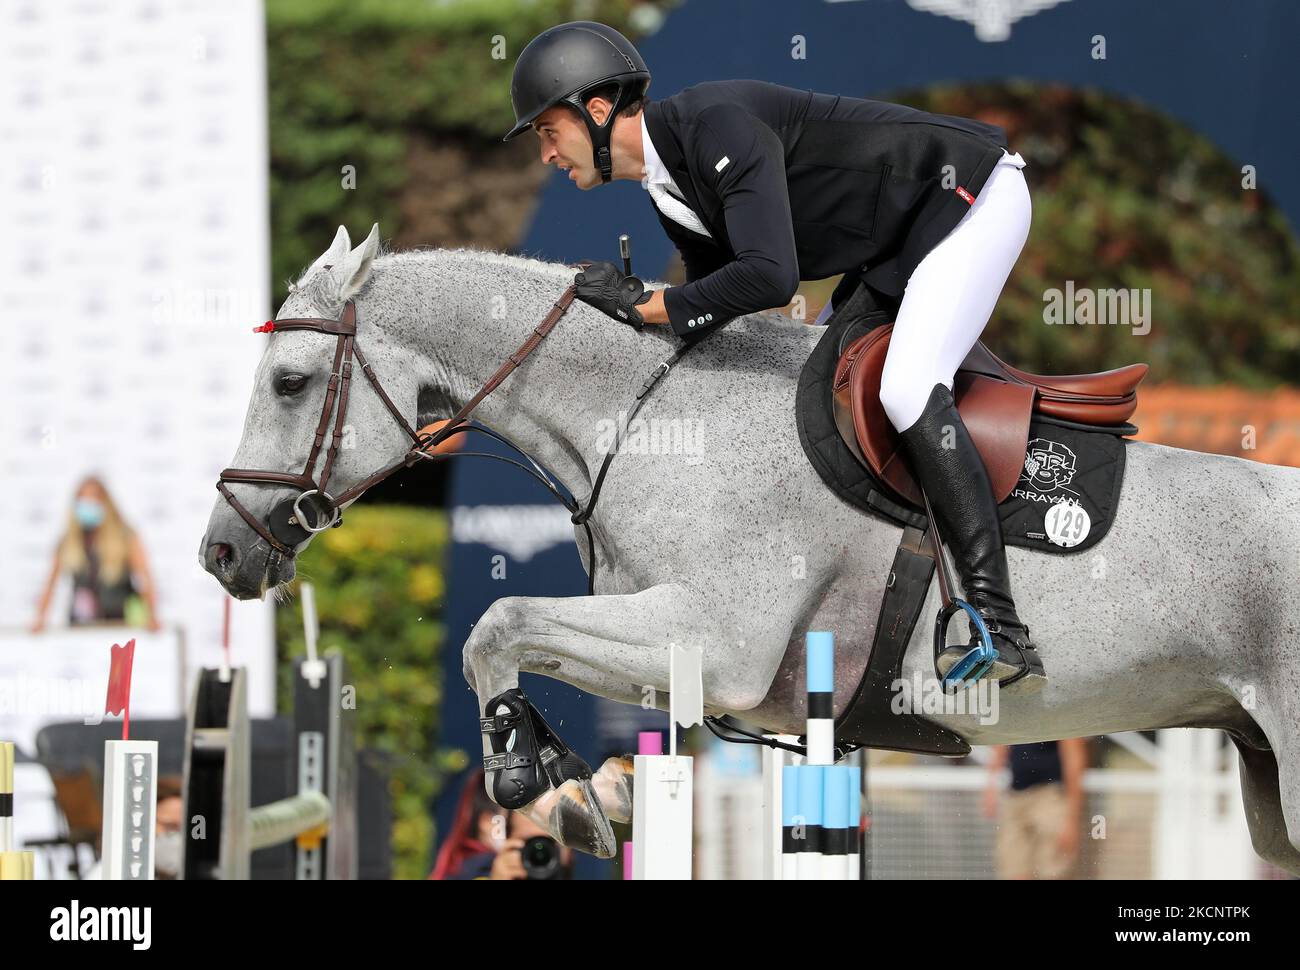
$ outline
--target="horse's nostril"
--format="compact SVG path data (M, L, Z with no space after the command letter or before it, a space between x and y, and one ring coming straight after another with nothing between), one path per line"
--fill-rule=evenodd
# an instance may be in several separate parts
M229 544L222 542L217 542L209 545L207 551L207 558L209 566L226 573L232 572L238 557L233 547Z

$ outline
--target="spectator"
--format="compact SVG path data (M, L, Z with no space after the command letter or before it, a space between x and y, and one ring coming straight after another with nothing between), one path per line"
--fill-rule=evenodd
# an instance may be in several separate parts
M182 877L184 847L182 834L183 812L183 799L180 779L175 777L163 777L158 780L156 806L154 860L155 878L161 880L176 880ZM82 878L88 880L102 880L102 857L97 859Z
M126 524L103 483L94 476L84 479L78 486L69 516L67 528L56 549L51 570L38 604L37 613L31 629L35 634L43 631L56 583L65 572L71 576L73 585L68 624L75 626L98 623L131 623L159 631L155 592L143 545L136 533Z
M183 796L179 780L174 778L160 778L158 784L155 845L155 875L157 879L180 879L182 874L184 850L183 825Z
M488 798L484 785L483 771L478 769L467 776L453 823L438 853L434 869L429 878L440 880L492 879L497 880L519 880L531 878L521 855L528 840L538 836L546 836L545 830L520 813L500 808ZM557 846L563 879L568 878L572 868L572 850Z
M1053 741L995 747L984 802L984 815L998 820L996 857L999 879L1064 879L1078 857L1081 838L1083 795L1082 781L1087 759L1085 739ZM1003 767L1009 764L1012 782L999 811L998 785Z

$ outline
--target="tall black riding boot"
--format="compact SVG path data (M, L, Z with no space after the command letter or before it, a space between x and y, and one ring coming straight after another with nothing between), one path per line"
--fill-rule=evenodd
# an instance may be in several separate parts
M942 384L935 384L921 417L899 436L914 476L928 497L944 543L955 560L967 600L985 620L999 657L987 675L1007 686L1016 682L1021 690L1041 688L1046 679L1042 663L1029 635L1029 628L1016 616L998 512L987 470L957 410L950 391ZM980 640L973 631L970 646L954 645L941 652L936 666L942 676Z

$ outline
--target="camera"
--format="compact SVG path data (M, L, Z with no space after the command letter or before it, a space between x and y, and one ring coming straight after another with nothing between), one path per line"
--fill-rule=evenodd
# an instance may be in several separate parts
M529 880L562 879L565 875L557 842L549 836L534 836L526 840L521 850L522 862Z

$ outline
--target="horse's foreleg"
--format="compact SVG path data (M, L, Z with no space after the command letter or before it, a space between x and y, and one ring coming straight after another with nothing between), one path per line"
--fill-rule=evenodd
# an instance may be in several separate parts
M671 644L696 645L702 648L706 704L727 709L742 709L757 702L768 686L757 672L773 664L755 655L743 664L740 654L761 654L763 645L738 639L740 625L711 609L687 588L673 583L628 595L563 598L512 597L496 601L476 626L464 649L464 670L487 719L502 713L491 700L517 688L520 669L542 673L602 696L665 707ZM569 844L603 855L607 816L624 820L630 812L630 761L621 758L608 761L591 779L568 780L530 802L524 810ZM493 750L491 737L484 735L484 758L502 754ZM489 778L488 792L497 797Z
M786 633L778 632L767 640L745 639L747 622L741 617L730 616L681 584L664 584L634 594L562 598L509 597L496 601L475 627L464 648L464 673L482 701L517 686L520 669L541 673L599 695L632 702L647 700L662 707L668 684L670 646L674 643L701 647L705 700L710 706L730 710L747 710L763 698L786 643ZM744 609L728 603L726 609Z

